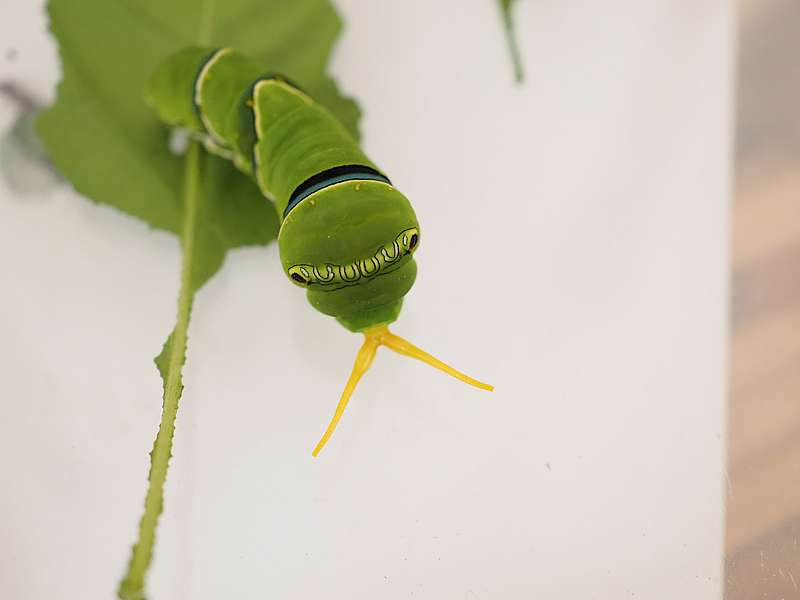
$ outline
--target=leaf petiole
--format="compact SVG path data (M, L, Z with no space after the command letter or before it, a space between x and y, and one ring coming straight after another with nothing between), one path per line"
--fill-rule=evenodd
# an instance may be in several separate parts
M183 189L182 265L176 325L156 362L164 380L164 388L161 421L150 455L149 485L145 499L144 512L140 520L138 541L133 547L127 571L118 589L118 597L123 600L144 600L144 579L151 562L157 524L163 508L163 492L171 453L178 406L183 389L182 370L185 360L187 341L187 333L195 290L192 283L199 189L201 150L197 141L191 141L186 154Z

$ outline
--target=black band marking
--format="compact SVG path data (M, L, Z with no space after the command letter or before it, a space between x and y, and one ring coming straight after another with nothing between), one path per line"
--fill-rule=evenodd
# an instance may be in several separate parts
M283 215L284 220L291 211L306 198L312 194L332 185L346 181L363 180L379 181L391 185L391 181L384 175L373 168L363 165L342 165L317 173L299 185L292 194Z

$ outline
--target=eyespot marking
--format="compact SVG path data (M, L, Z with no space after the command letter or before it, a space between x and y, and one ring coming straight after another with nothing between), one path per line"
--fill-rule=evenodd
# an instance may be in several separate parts
M290 267L287 272L291 279L303 287L314 285L327 286L337 286L350 285L356 283L362 279L369 279L387 272L391 266L404 256L413 253L419 243L419 232L417 228L409 228L399 233L393 241L378 248L372 256L343 265L325 263L321 265L303 264L297 264Z
M306 280L301 274L297 272L294 272L290 274L290 275L293 280L304 287L308 285L309 281Z

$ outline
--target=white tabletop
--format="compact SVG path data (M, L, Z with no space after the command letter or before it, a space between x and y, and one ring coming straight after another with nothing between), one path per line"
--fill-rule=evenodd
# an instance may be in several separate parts
M347 26L333 60L333 72L364 108L364 147L414 204L423 229L418 278L394 330L497 389L492 395L468 387L420 364L383 351L357 391L332 441L316 460L310 453L331 415L361 339L313 310L281 272L275 247L237 250L198 296L192 320L185 384L150 588L153 598L283 598L515 600L523 598L675 600L720 598L724 476L724 387L727 309L727 233L731 136L732 7L724 0L521 1L517 13L527 81L515 86L496 8L491 0L339 0ZM0 181L0 541L0 580L9 599L57 598L74 589L85 599L111 598L128 556L143 502L150 446L160 417L161 381L151 361L174 323L180 258L178 240L62 187L38 197L17 197ZM14 77L44 96L52 93L59 69L40 7L17 2L1 9L0 41L18 52L14 61L0 57L0 79ZM11 106L1 104L3 128L11 122Z

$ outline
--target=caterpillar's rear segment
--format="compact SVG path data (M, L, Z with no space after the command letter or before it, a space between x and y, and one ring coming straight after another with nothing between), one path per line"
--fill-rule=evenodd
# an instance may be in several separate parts
M474 379L449 366L401 337L394 334L384 325L364 332L365 340L357 355L353 369L345 387L330 424L312 453L315 457L326 444L332 435L347 405L352 394L361 378L371 366L379 346L384 346L398 353L424 362L464 382L484 390L493 391L493 386Z

